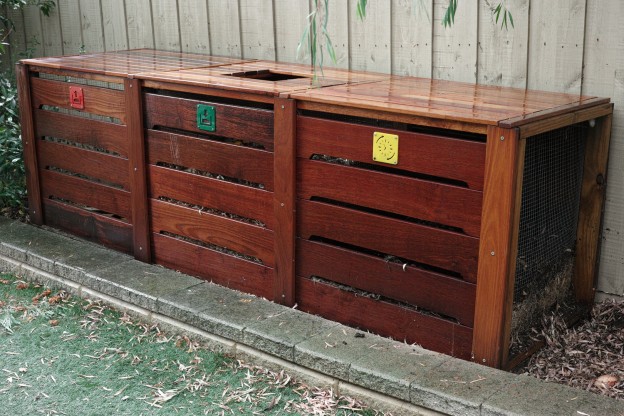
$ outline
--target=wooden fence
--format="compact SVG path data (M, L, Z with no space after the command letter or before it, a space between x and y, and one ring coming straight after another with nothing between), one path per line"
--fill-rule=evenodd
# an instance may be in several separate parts
M330 4L328 28L338 60L338 67L494 85L499 85L610 97L615 104L609 167L609 183L604 221L598 288L603 293L624 296L624 27L624 3L620 0L509 0L505 3L513 14L515 28L502 29L493 22L490 9L493 0L463 0L459 2L455 26L445 29L440 23L449 0L369 0L368 16L363 23L356 18L355 0L332 0ZM160 49L295 62L297 45L306 24L312 1L306 0L57 0L57 6L50 17L41 16L36 8L29 7L22 11L6 10L18 28L11 36L10 59L2 59L3 65L20 58L22 51L29 50L32 56L52 56L146 47ZM324 64L332 65L327 56Z

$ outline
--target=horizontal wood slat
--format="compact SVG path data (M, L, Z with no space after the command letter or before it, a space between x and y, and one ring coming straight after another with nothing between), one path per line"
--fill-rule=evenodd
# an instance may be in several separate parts
M76 177L58 173L51 171L40 171L42 196L45 199L53 197L71 201L75 203L98 209L108 213L115 214L130 221L131 217L130 202L129 200L130 196L129 192Z
M399 135L399 153L398 164L394 168L461 181L466 182L471 189L482 189L485 157L485 143L428 134L376 127L304 116L297 116L297 156L308 159L312 154L323 154L387 167L389 166L372 160L373 133L377 131Z
M58 143L40 140L37 145L37 150L40 170L51 166L83 175L121 186L127 190L129 189L129 180L128 176L129 172L128 160L120 157L89 150L79 148Z
M380 335L387 336L410 343L417 343L422 347L465 359L470 359L472 331L470 328L456 324L446 320L426 315L414 310L397 305L375 300L352 293L344 291L321 282L316 282L297 276L296 283L297 302L300 310L311 313L352 326L369 330Z
M159 233L164 231L196 240L226 248L250 256L258 258L266 265L273 266L274 261L273 246L273 232L265 228L241 222L224 217L169 203L152 199L150 202L151 222L152 233Z
M299 200L297 211L298 234L305 239L315 236L353 245L412 260L421 263L460 273L465 280L474 282L476 278L479 243L478 239L460 234L430 227L323 203Z
M273 295L273 269L262 265L170 237L153 233L153 250L155 262L169 268L202 278L223 286L271 299Z
M84 109L78 110L88 113L111 117L119 119L124 125L126 120L125 105L125 97L123 91L58 81L49 80L38 78L31 78L32 85L33 107L36 109L43 105L56 106L67 109L73 109L70 105L70 100L69 87L73 86L82 88L84 96Z
M433 272L385 260L381 258L364 254L327 244L298 239L297 244L297 275L308 278L315 276L398 301L407 303L430 311L457 319L461 324L472 327L474 312L476 288L474 284Z
M445 184L359 168L351 166L346 166L319 161L314 161L299 159L298 188L299 197L309 199L315 196L389 212L449 226L461 228L467 235L478 236L480 231L482 192Z
M225 137L250 142L262 144L266 150L273 150L273 112L268 110L231 105L158 95L147 93L145 97L146 127L151 128L158 126L169 128ZM216 129L213 133L197 129L197 104L207 104L215 107L216 123Z
M244 217L261 221L269 228L273 229L273 207L272 192L188 173L158 166L148 165L149 196L154 199L165 197L188 203L218 210Z
M36 133L38 137L50 136L84 144L117 153L123 156L128 156L128 144L126 136L126 126L69 115L43 110L34 110L34 115L36 127Z
M197 169L229 177L243 179L251 182L263 184L267 190L273 190L273 153L262 150L210 140L191 137L183 135L153 130L147 130L147 151L148 163L155 164L159 161Z
M101 244L110 248L127 253L132 253L132 226L122 221L103 215L78 208L56 201L48 200L44 200L44 210L45 224L52 227L58 228L96 243Z

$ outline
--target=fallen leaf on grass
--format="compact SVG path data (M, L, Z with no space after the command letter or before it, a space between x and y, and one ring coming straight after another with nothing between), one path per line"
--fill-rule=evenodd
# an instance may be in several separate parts
M29 283L23 282L21 282L17 284L16 287L17 290L22 290L26 289L30 287Z
M57 295L52 297L51 296L48 300L48 303L51 305L53 305L61 301L61 296Z
M58 325L59 323L59 321L54 319L52 320L50 320L49 323L52 327L53 325L53 327Z
M1 279L0 278L0 283L3 284L9 284L10 282L9 280Z

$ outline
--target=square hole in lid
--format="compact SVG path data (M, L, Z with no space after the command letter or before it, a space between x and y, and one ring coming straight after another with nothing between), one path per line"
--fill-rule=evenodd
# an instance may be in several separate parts
M310 78L305 76L286 73L273 72L273 71L266 69L262 70L257 70L240 72L228 74L223 74L228 76L251 79L255 79L269 81L282 81L294 79L299 79Z

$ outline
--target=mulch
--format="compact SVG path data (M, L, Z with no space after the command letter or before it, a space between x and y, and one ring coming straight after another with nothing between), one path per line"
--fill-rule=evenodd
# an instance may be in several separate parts
M531 357L529 361L515 372L533 376L546 381L555 382L607 396L624 401L624 301L607 300L594 305L589 318L573 327L568 327L562 315L555 312L543 318L542 330L534 330L533 339L545 341L545 346Z

